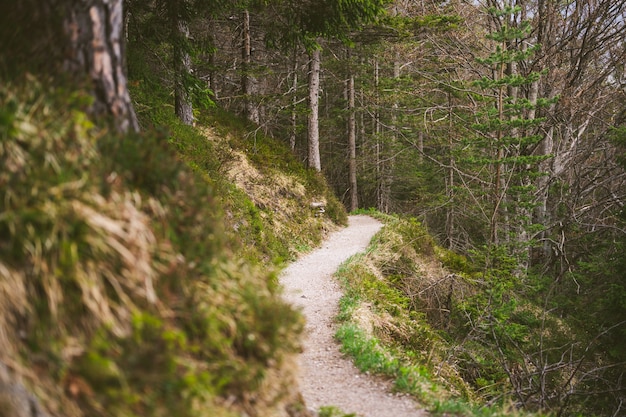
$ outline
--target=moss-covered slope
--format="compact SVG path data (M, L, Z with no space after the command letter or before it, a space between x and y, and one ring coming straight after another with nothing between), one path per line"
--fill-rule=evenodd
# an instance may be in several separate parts
M268 162L259 151L260 147L280 146L264 138L254 151L237 130L225 126L224 115L204 115L202 128L181 127L159 99L138 85L134 95L144 127L166 123L170 127L160 133L149 127L143 134L119 136L94 126L82 110L86 99L79 93L68 94L32 79L0 87L0 266L0 391L26 386L47 414L58 416L232 416L244 412L252 416L295 416L303 412L292 374L292 354L298 350L302 318L281 300L275 283L276 265L320 241L325 231L346 220L344 211L328 192L322 179L288 159ZM326 199L332 216L317 217L309 207L311 199Z

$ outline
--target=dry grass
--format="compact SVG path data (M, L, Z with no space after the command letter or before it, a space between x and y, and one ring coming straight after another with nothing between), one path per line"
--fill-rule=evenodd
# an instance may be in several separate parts
M471 289L465 280L449 272L434 255L435 251L432 242L416 224L397 219L391 219L377 236L373 248L343 271L341 277L347 282L348 290L361 301L351 310L350 319L369 337L374 337L393 350L408 363L428 369L430 381L438 387L434 392L424 388L428 401L444 401L454 396L474 399L476 395L464 380L453 362L448 361L450 347L440 332L450 321L450 306Z
M298 349L299 316L279 300L270 283L270 273L254 266L246 267L223 243L219 213L205 183L178 162L170 150L144 137L111 138L91 124L83 112L62 109L80 108L80 99L51 98L48 91L34 81L26 88L0 87L0 163L7 168L0 172L0 362L8 365L15 378L24 379L52 415L81 416L137 415L220 416L240 415L250 397L266 409L282 409L277 403L298 402L297 394L282 384L291 373L287 357ZM286 180L281 187L299 193L297 186Z
M233 149L228 146L228 138L221 138L215 134L213 129L206 127L201 129L202 133L212 142L220 147L229 147L223 152L228 155L223 162L222 170L227 180L238 187L250 200L259 211L267 230L280 239L287 239L286 244L292 257L296 257L302 250L317 245L322 238L338 227L327 217L315 217L315 211L310 208L313 201L318 201L326 202L326 197L306 188L299 176L281 170L264 167L262 170L253 163L243 151ZM235 229L240 226L236 222L232 225Z
M7 169L0 173L0 226L3 236L0 240L0 362L11 365L13 372L33 382L49 384L39 395L47 398L46 390L62 398L54 383L43 375L32 378L29 360L41 361L36 356L28 357L24 363L17 359L24 350L24 342L34 345L47 342L67 364L88 350L89 336L100 329L107 329L116 337L122 338L131 336L133 315L146 306L163 309L155 289L160 262L155 259L156 252L162 260L171 256L155 236L151 223L166 211L156 199L111 184L106 195L102 192L105 184L91 177L99 155L93 140L93 126L81 112L70 112L59 116L51 102L36 87L23 91L6 89L2 91L2 105L12 109L10 122L2 126L0 141L0 161ZM49 406L53 408L62 406L50 401ZM65 404L68 411L76 408ZM114 179L114 173L105 181Z

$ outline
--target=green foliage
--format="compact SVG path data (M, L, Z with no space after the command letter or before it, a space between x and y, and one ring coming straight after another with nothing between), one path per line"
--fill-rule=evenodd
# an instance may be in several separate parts
M542 226L533 224L532 212L537 203L536 183L544 175L540 171L540 163L548 159L551 155L536 153L537 145L543 138L540 127L546 120L535 116L535 111L556 102L558 98L540 98L533 102L524 96L526 91L545 74L541 72L524 72L519 69L540 49L539 45L527 48L519 47L520 42L527 37L532 29L530 21L516 21L520 8L507 6L500 9L493 7L488 11L499 23L496 30L486 36L494 43L488 57L476 60L485 66L485 75L472 83L482 90L481 106L471 126L475 133L464 142L466 146L459 158L475 172L482 172L483 185L473 195L485 196L479 200L484 221L489 223L487 243L497 245L503 242L513 242L508 249L510 255L516 256L520 270L525 268L529 248L534 244L529 237L533 232L540 231Z
M515 407L511 405L499 408L474 405L454 399L444 401L438 402L434 406L430 411L436 416L443 416L448 417L452 416L475 417L521 417L526 416L541 417L545 414L529 413L515 409Z
M268 34L268 41L272 47L289 48L295 45L302 45L309 51L319 47L317 38L337 39L349 43L351 31L361 28L366 25L373 23L386 12L384 7L388 0L325 0L320 2L313 8L296 4L287 3L281 4L287 6L282 12L293 17L284 25L274 25Z
M0 161L5 169L0 175L0 288L2 299L0 324L4 330L0 343L4 355L18 354L24 366L38 366L41 389L48 392L50 405L66 410L82 410L83 415L161 415L200 416L211 410L211 416L229 416L232 412L217 401L218 396L242 398L267 380L268 369L279 366L284 355L298 351L297 336L303 327L300 316L280 300L275 287L275 276L256 262L244 267L235 251L239 246L226 231L218 198L207 180L220 164L200 157L198 149L207 150L206 138L173 123L173 136L151 131L122 137L96 128L82 111L84 96L51 89L29 78L28 86L5 84L0 90ZM172 117L158 109L155 117Z
M348 286L351 290L356 291L354 295L365 298L389 313L393 315L397 315L409 308L409 299L400 291L388 282L381 280L363 265L357 262L353 267L338 270L338 275Z
M174 145L180 158L204 177L211 185L221 204L219 209L227 213L229 226L224 232L232 235L229 243L247 262L256 263L262 260L278 265L292 258L300 247L319 243L323 230L323 222L326 217L337 224L347 224L347 215L345 209L329 189L321 175L305 168L282 142L262 134L248 121L216 107L200 111L197 115L198 124L204 128L198 129L183 125L177 119L171 106L167 106L168 94L156 77L163 71L158 62L151 62L149 52L136 45L129 52L129 65L131 77L132 94L142 105L136 110L143 125L167 126L168 142ZM249 195L250 190L243 190L232 183L227 171L238 161L237 153L243 153L263 179L263 184L259 184L257 179L253 189L263 189L267 195L259 196ZM310 200L326 200L325 217L316 219L309 208ZM303 194L295 193L290 183L303 185Z
M348 414L343 413L341 410L336 407L332 406L324 406L319 408L318 415L320 417L356 417L356 414L352 413Z
M436 252L438 257L446 268L453 272L469 276L480 271L476 264L472 262L467 256L457 253L453 251L437 248Z
M396 354L382 345L378 339L367 335L353 323L347 322L337 330L336 337L340 342L342 351L352 357L355 364L360 371L394 378L394 387L397 391L409 393L426 402L431 401L429 391L434 387L430 387L428 371L422 366L413 365L398 358Z
M404 244L409 244L417 254L427 256L433 256L435 244L431 236L418 220L414 218L403 218L402 222L398 222L395 226L398 227L403 237ZM401 247L397 247L396 250L401 250Z
M404 290L408 289L400 280L400 276L386 275L381 278L379 273L386 269L400 270L407 265L406 260L401 260L402 268L392 266L396 257L392 254L397 243L397 232L403 229L399 224L405 225L408 237L422 236L419 225L413 220L403 221L395 217L380 215L389 219L389 225L384 228L381 236L377 238L371 251L364 255L351 258L337 273L338 278L344 283L346 294L340 301L340 312L338 317L343 323L336 334L346 352L353 357L360 370L378 373L394 378L394 387L399 391L411 393L427 404L431 403L440 394L436 394L439 385L453 385L459 382L450 374L445 382L438 377L433 377L435 364L426 359L426 355L432 358L439 355L441 336L432 330L424 316L413 310L415 303ZM362 319L356 318L361 316L364 309L370 312L365 317L372 315L371 323L373 334L367 333L356 324L364 325ZM373 270L372 261L376 266ZM416 245L419 251L421 245Z
M547 312L553 307L549 305L543 309L534 303L530 283L517 275L517 261L503 246L493 246L474 251L468 256L462 256L436 247L432 250L454 273L431 270L425 275L419 266L429 262L431 251L423 252L420 245L407 244L421 235L419 224L413 220L372 213L386 222L386 227L378 234L372 247L365 255L354 257L336 273L344 284L346 293L341 301L339 319L343 324L336 335L361 369L384 374L394 378L396 388L413 394L432 407L434 414L476 416L535 415L531 407L525 412L518 410L520 395L532 402L537 394L536 385L542 381L544 389L556 392L563 386L558 383L571 375L561 371L565 351L576 357L582 352L571 343L571 338L579 337L573 325ZM538 365L538 357L545 363L546 375L539 377L531 371ZM517 378L524 378L529 387L517 385Z

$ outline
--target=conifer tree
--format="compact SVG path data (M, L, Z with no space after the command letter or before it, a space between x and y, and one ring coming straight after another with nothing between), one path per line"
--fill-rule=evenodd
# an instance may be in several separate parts
M509 254L516 256L520 267L526 265L526 253L531 242L533 228L540 225L531 225L532 217L534 182L540 175L538 164L550 155L533 155L533 150L542 139L537 128L545 119L535 117L536 109L550 104L554 100L527 98L519 91L529 91L531 85L539 80L542 74L535 72L523 73L518 70L521 63L538 51L540 45L528 46L524 43L532 28L529 21L516 22L515 15L521 10L516 7L506 7L500 10L491 7L488 12L498 26L486 37L495 43L495 48L487 57L478 61L489 69L490 74L474 82L481 90L482 107L476 114L477 121L473 125L475 136L470 144L476 152L469 159L477 168L477 172L487 171L487 175L484 179L488 193L486 212L489 217L489 233L487 241L491 248L502 244L510 249Z
M274 8L282 10L282 16L277 17L276 25L268 31L268 38L275 45L287 50L291 49L296 45L302 45L309 55L309 79L308 146L308 166L321 172L321 163L319 139L319 103L321 60L321 40L326 39L337 39L348 42L352 31L359 29L363 26L376 20L384 11L384 7L388 0L356 0L347 2L331 0L326 0L319 2L285 0L274 4Z

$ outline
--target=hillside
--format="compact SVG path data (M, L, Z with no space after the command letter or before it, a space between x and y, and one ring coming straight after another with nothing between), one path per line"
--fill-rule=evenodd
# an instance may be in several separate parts
M44 415L89 416L175 415L180 416L307 416L308 412L295 383L295 355L301 351L302 317L283 301L276 275L285 264L317 246L328 233L346 225L346 213L318 173L305 169L280 142L262 135L249 136L254 126L214 107L200 113L197 127L182 126L165 103L164 92L142 80L133 89L145 133L121 136L95 126L83 110L85 98L53 88L29 76L26 84L7 84L1 90L0 158L5 169L0 175L0 285L0 404L5 416ZM480 270L481 258L470 259L442 249L416 219L371 213L387 224L368 251L341 267L337 277L344 286L337 337L361 371L380 375L393 382L394 390L411 394L436 415L518 415L520 397L531 410L541 397L518 379L520 362L534 373L534 357L526 353L536 337L549 334L541 348L547 354L577 332L575 323L546 311L535 300L508 292L515 278L505 268L487 273ZM558 394L564 380L596 371L601 356L586 360L582 345L566 363L563 358L545 373L545 397ZM572 410L591 411L601 403L571 403ZM568 382L574 393L587 387L585 378ZM326 202L323 216L310 203Z
M121 137L93 125L82 109L81 97L51 88L30 77L27 84L3 85L1 93L0 160L5 168L0 175L0 310L0 404L4 416L30 416L33 403L43 411L39 415L67 416L204 415L297 416L302 408L292 373L293 355L298 352L302 318L280 298L275 275L282 264L319 243L325 234L346 222L345 213L319 176L304 169L274 140L258 137L255 143L241 134L243 128L223 124L217 115L206 114L201 129L179 125L173 114L140 112L142 124L167 124L169 132L146 128L142 134ZM325 201L327 213L319 217L310 206L311 201ZM239 123L234 117L221 114L230 123ZM136 98L148 91L136 90Z
M0 416L125 416L310 417L294 379L294 357L302 351L303 319L282 297L279 279L281 268L346 228L346 206L355 214L361 210L385 224L365 253L351 258L334 277L343 286L335 337L360 370L374 376L434 414L485 417L547 412L560 417L621 416L626 408L626 115L623 62L626 57L626 1L526 2L389 2L367 0L312 2L220 2L208 0L25 0L0 3L0 334ZM346 417L341 409L322 408L318 417Z
M0 301L0 404L5 416L70 416L131 416L135 415L303 417L309 414L295 382L295 355L301 351L302 317L283 301L276 274L289 261L319 245L324 236L346 224L346 214L319 174L304 168L279 141L261 135L247 136L253 126L216 108L201 112L197 127L182 126L168 109L160 90L138 81L133 91L145 133L122 136L94 126L83 110L84 98L51 88L30 76L27 85L16 83L1 87L0 158L5 169L0 175ZM370 213L387 224L366 254L355 257L337 273L344 286L337 337L362 371L381 375L393 382L394 390L411 394L434 413L489 416L515 414L515 394L526 395L526 387L514 385L515 361L533 360L520 349L533 341L533 334L550 333L552 345L561 343L576 331L572 324L543 310L530 298L506 296L510 278L504 269L490 276L480 271L479 262L440 248L416 219ZM572 372L592 372L598 364L590 360L575 365L571 362L546 373L546 395ZM326 204L323 216L310 203L322 201Z

